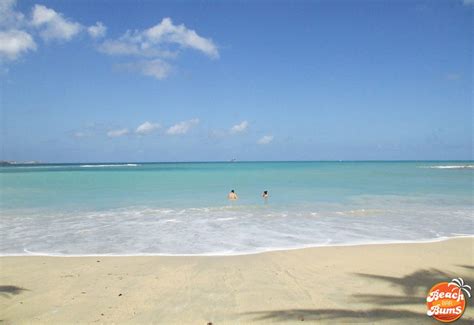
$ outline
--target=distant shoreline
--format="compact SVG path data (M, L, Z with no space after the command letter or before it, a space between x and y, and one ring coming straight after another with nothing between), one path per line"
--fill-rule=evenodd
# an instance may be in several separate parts
M0 160L0 166L8 166L25 165L33 165L42 164L41 162L37 161L25 161L21 162L10 160Z

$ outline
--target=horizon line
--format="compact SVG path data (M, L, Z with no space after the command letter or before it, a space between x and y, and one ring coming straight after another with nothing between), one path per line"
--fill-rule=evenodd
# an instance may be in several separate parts
M89 161L63 162L59 162L23 161L23 162L12 160L0 160L0 162L6 162L11 164L6 166L25 165L43 165L66 164L105 164L103 163L112 164L158 164L189 163L265 163L304 162L474 162L474 159L392 159L385 160L381 159L356 159L340 160L336 159L306 160L212 160L178 161L97 161L93 162Z

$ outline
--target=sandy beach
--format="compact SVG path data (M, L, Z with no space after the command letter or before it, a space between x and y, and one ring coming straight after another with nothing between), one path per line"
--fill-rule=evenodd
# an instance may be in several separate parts
M255 323L294 323L306 322L329 323L339 322L437 323L426 315L425 299L427 292L435 283L461 277L470 285L474 285L473 237L430 243L311 248L249 255L214 257L2 257L0 277L0 319L5 323L186 323L190 324ZM459 324L473 322L474 311L471 301Z

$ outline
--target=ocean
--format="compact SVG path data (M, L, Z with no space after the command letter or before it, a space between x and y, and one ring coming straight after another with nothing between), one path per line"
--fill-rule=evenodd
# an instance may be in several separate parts
M433 241L454 237L474 235L473 189L474 165L473 161L345 162L232 162L186 163L123 163L20 165L0 167L0 208L1 214L0 255L57 255L61 256L94 255L226 255L247 254L276 250L323 246ZM234 188L240 199L235 202L228 202L227 195ZM270 193L267 201L260 196L265 189Z

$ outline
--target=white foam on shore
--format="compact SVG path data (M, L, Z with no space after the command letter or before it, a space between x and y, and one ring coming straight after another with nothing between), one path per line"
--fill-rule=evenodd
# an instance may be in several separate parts
M118 254L66 254L52 253L34 252L24 249L25 254L11 253L13 254L0 254L0 257L24 257L28 256L47 257L207 257L240 256L260 254L274 252L290 251L303 249L314 248L345 247L370 246L377 245L389 245L412 244L424 244L440 242L454 239L469 238L474 238L474 235L469 235L459 234L459 235L448 237L442 237L431 239L417 240L409 241L411 240L366 242L350 243L343 243L333 244L329 243L325 244L311 244L292 247L273 247L263 248L253 251L238 252L232 251L225 251L194 254L179 254L157 253Z
M311 205L281 206L228 206L176 208L145 206L131 206L117 209L76 211L20 211L3 214L0 226L0 255L89 256L205 256L242 255L273 251L325 246L345 246L371 244L402 243L437 240L461 235L474 236L472 222L474 217L471 202L459 202L455 205L424 198L412 198L408 203L406 197L388 196L360 196L347 203L316 203Z
M237 219L233 217L229 217L227 218L221 218L215 219L218 221L229 221Z

